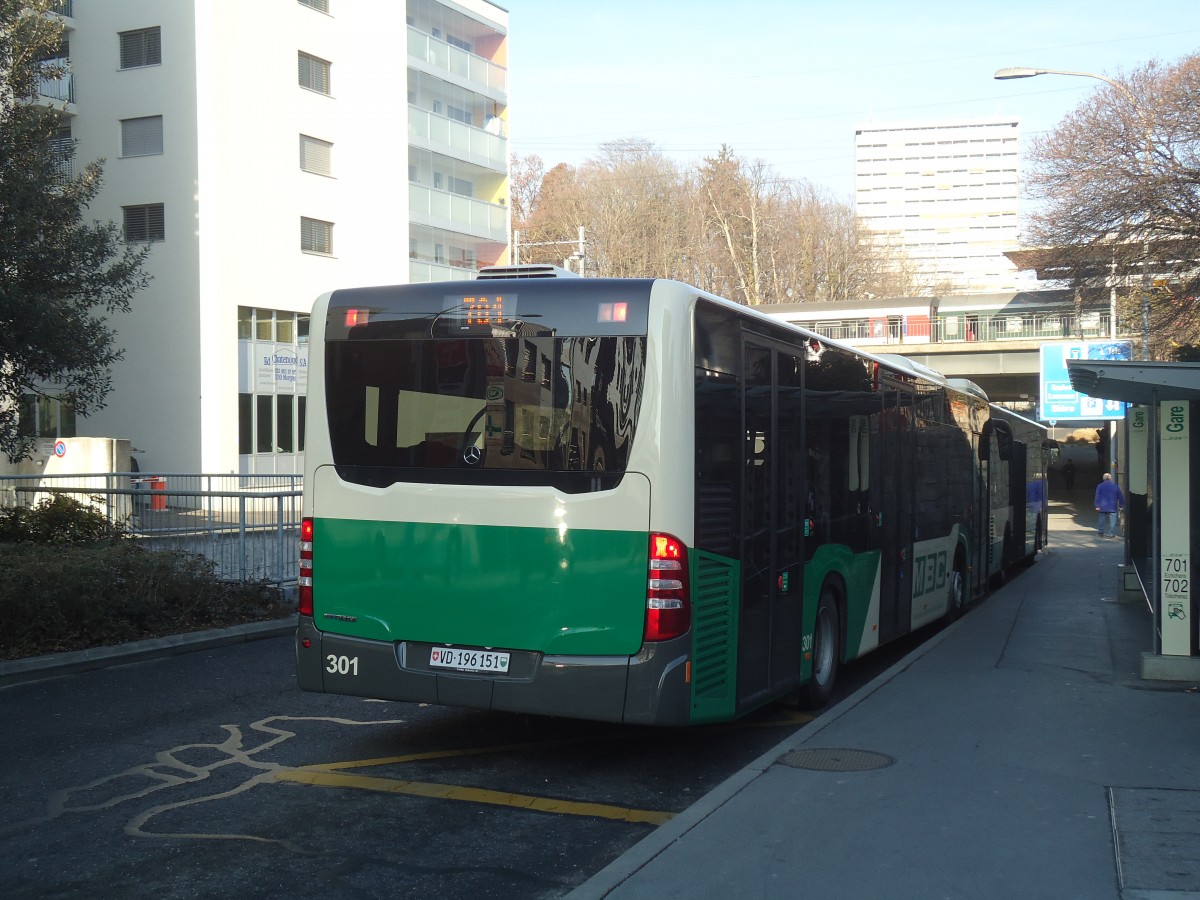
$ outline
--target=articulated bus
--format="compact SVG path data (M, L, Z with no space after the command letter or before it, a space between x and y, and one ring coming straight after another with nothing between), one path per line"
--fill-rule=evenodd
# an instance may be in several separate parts
M1012 563L1032 559L1044 541L1044 510L1032 518L1027 498L1044 497L1043 429L991 406L979 391L897 358L874 357L678 282L649 279L584 279L546 268L486 270L474 281L335 290L316 300L312 321L297 658L300 688L348 695L640 724L682 725L734 718L783 697L817 708L829 699L840 666L901 635L960 612Z

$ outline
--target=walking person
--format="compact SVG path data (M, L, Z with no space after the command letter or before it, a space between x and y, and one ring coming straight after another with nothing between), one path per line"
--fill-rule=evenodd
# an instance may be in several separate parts
M1113 481L1110 473L1105 472L1102 479L1095 489L1094 507L1098 514L1097 523L1098 536L1103 537L1107 536L1116 537L1118 524L1118 511L1124 509L1124 500L1122 492L1118 484Z

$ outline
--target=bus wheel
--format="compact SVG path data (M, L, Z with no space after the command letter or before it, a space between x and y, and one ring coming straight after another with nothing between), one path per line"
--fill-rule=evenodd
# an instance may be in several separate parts
M1042 531L1042 519L1039 513L1036 522L1033 545L1033 550L1023 560L1023 565L1028 568L1035 563L1038 552L1043 548Z
M840 659L840 625L836 592L826 584L820 595L814 632L812 676L809 681L800 687L799 700L801 706L808 709L819 709L827 704L832 694Z
M950 576L949 595L947 616L948 621L954 621L961 615L965 605L966 587L964 572L963 555L957 554L955 558L954 568Z

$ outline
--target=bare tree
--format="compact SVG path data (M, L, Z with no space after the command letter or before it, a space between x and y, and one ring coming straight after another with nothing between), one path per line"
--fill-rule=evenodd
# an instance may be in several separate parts
M510 160L510 199L513 222L524 223L530 221L537 211L542 182L545 176L545 169L543 161L540 156L534 154L526 157L512 156Z
M730 297L751 306L777 299L770 292L778 283L772 285L770 249L772 236L779 238L780 216L783 200L778 184L764 162L748 163L735 155L727 145L723 145L716 157L705 159L700 169L699 186L707 233L725 250L727 267L733 278L735 293Z
M1029 218L1026 241L1044 248L1043 257L1074 285L1086 302L1102 302L1114 278L1122 289L1121 318L1138 322L1144 299L1150 310L1150 356L1164 358L1179 344L1195 344L1200 338L1200 145L1200 55L1193 55L1168 66L1155 60L1101 88L1065 117L1050 134L1035 139L1028 154L1031 166L1026 183L1034 197L1044 202Z
M583 164L578 172L579 181L585 186L583 204L588 241L589 263L597 274L615 277L677 277L686 247L683 224L687 202L683 179L678 167L647 141L622 140L602 145L600 157Z
M590 275L676 278L712 292L751 305L792 302L852 299L873 293L879 296L911 294L915 279L904 253L877 241L860 227L852 208L806 182L778 178L763 161L747 162L726 146L694 170L683 170L647 141L627 139L603 145L598 156L575 168L561 164L545 172L539 157L513 158L513 226L521 231L521 261L559 264L575 249L580 225L587 229L586 268Z
M559 164L545 172L540 159L535 156L522 159L514 158L513 169L521 180L520 195L513 198L513 228L520 232L520 262L561 265L572 252L571 245L578 241L578 226L584 222L583 191L574 168L565 164Z

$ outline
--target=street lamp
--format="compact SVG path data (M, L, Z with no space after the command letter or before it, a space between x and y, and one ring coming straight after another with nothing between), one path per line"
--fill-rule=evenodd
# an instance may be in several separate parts
M1033 77L1046 74L1085 77L1103 81L1121 93L1134 109L1142 113L1145 140L1144 175L1149 179L1153 145L1153 137L1150 120L1144 113L1138 100L1126 86L1115 79L1097 73L1024 67L1008 67L997 70L993 79L1004 80ZM1150 240L1148 232L1144 238L1141 306L1142 322L1142 354L1144 359L1149 359L1149 296L1151 285L1150 262ZM1115 307L1111 313L1113 320L1110 324L1111 334L1116 335Z

